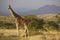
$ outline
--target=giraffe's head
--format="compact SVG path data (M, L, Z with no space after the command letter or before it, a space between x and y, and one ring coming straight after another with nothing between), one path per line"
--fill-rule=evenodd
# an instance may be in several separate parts
M8 9L11 9L11 5L8 5Z

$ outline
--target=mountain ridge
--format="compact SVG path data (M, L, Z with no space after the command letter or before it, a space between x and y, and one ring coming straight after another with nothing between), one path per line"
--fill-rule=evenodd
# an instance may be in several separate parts
M38 13L36 14L48 13L60 13L60 6L52 5L46 5L44 6L39 8L35 10L32 10L24 13L30 13L33 14L31 13L35 14Z

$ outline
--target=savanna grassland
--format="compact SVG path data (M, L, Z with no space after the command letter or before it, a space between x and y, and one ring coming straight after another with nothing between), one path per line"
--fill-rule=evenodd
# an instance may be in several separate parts
M13 17L9 15L10 16L1 16L0 14L0 40L60 40L60 14L59 13L57 14L47 14L33 15L23 15L22 17L26 19L28 23L29 31L30 36L28 37L23 37L25 33L24 30L22 23L20 27L19 25L19 30L20 28L19 32L20 30L19 34L21 35L17 36L16 37L16 33L17 31L15 25L15 21Z

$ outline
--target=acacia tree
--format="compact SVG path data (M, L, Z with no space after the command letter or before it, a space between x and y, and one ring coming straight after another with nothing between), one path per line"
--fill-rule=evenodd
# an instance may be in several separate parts
M30 30L34 30L43 29L44 20L42 19L38 19L36 15L27 15L29 16L24 16L24 18L25 18L29 21L28 25Z

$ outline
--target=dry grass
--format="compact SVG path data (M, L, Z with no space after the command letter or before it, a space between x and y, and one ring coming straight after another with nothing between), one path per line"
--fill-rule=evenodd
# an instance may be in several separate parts
M40 14L42 15L37 15L38 18L41 18L45 20L56 20L54 17L58 14Z
M47 33L49 32L44 32L44 34L34 35L32 37L32 35L28 37L20 37L22 36L17 37L16 34L16 30L14 29L10 30L12 29L6 30L8 29L0 29L0 40L60 40L60 32L53 32ZM24 35L24 30L20 30L20 35ZM22 33L22 31L23 31L23 32Z

